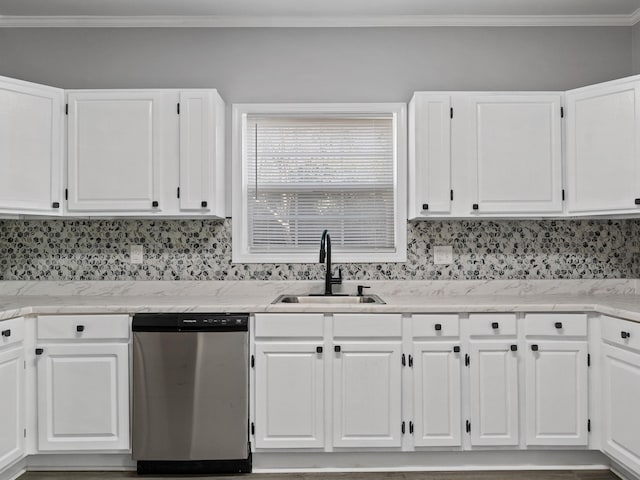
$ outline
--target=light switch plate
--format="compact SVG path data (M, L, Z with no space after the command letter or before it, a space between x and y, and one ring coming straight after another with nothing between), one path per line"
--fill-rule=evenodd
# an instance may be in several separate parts
M434 246L434 264L439 265L445 265L453 263L453 250L452 246Z
M130 248L130 263L133 264L142 264L144 259L144 252L143 245L131 245Z

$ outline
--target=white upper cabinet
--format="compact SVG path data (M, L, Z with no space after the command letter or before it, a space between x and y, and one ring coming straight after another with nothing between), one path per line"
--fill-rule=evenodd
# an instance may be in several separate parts
M62 180L63 118L64 114L63 107L64 91L56 88L21 81L0 76L0 213L11 214L35 214L58 215L62 214Z
M409 106L409 138L408 195L409 199L408 212L409 220L427 216L431 214L449 214L451 210L451 95L441 93L416 92Z
M180 92L180 114L179 123L180 135L179 207L181 211L198 211L221 217L225 216L225 199L224 190L225 180L224 157L225 153L224 126L225 104L215 90L190 90Z
M548 94L527 93L523 94L488 94L470 95L468 117L459 119L466 133L462 138L468 147L470 184L474 202L468 206L470 213L485 214L542 214L562 212L562 129L561 116L562 94Z
M567 92L567 168L568 210L569 214L636 213L640 211L640 160L638 153L640 134L640 77L632 77Z
M164 205L161 196L162 155L168 152L163 152L161 139L167 132L163 130L162 112L163 95L157 91L79 91L68 93L68 210L74 212L161 212Z

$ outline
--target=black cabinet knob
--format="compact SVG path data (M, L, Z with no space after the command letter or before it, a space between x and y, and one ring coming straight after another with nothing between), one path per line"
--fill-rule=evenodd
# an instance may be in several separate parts
M497 322L492 322L491 327L492 325L492 329L498 329L499 327L499 323Z
M558 329L562 329L563 327L563 326L562 322L555 322L555 328Z
M9 329L1 331L1 335L4 337L10 337L11 335L11 330Z
M159 202L157 201L152 201L152 208L153 206L155 208L159 206Z
M472 207L473 210L479 210L479 204L475 203L477 204L473 204Z
M538 345L534 344L535 345L531 345L531 350L534 351L534 352L539 350L539 349Z
M334 347L334 352L339 353L341 352L341 347L337 345L335 346Z
M631 336L629 332L626 332L622 331L621 334L621 338L623 339L627 339L631 337L629 336Z
M36 348L35 350L35 354L38 355L42 355L44 351L42 348Z
M425 204L422 204L422 210L427 210L429 209L429 205L427 203L423 203Z
M460 346L454 346L453 348L453 352L455 353L459 353L461 349Z
M442 329L442 325L438 323L436 323L434 327L436 331L441 331Z
M201 203L201 207L204 208L206 208L208 204L207 201L202 201Z
M518 349L517 345L513 344L515 345L511 345L510 348L510 350L513 352L517 351Z
M316 346L316 351L318 354L323 353L323 348L322 346L318 346L317 348Z
M60 207L60 203L58 202L53 202L52 204L52 208L55 209L61 208Z
M79 332L83 332L85 328L84 325L77 325L76 327L76 331Z
M636 198L634 203L636 204L634 205L640 205L640 198Z

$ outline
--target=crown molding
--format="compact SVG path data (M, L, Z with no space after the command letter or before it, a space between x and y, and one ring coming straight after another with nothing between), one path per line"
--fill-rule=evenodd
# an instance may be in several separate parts
M0 28L159 28L190 28L194 27L219 28L256 28L367 27L479 27L538 26L632 26L640 22L640 8L630 15L442 15L390 15L368 16L218 16L214 15L196 16L16 16L0 15Z

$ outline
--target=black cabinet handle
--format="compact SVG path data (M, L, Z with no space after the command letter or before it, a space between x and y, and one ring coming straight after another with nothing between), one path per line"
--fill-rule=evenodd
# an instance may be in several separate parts
M58 202L53 202L52 204L52 208L55 209L61 208L60 207L60 203Z
M492 328L493 329L497 329L499 328L499 324L498 322L494 322L491 324Z
M555 322L555 328L558 329L562 329L563 327L563 326L562 322Z
M459 353L461 349L460 346L454 346L453 348L453 352L455 353Z
M539 350L539 346L536 344L532 345L531 346L531 350L534 351L534 352Z
M339 353L341 352L341 347L339 345L335 345L334 348L334 352Z
M621 334L621 338L623 339L627 339L631 337L629 336L631 336L629 332L626 332L622 331Z
M518 349L517 345L514 344L510 346L510 349L512 352L516 352Z
M322 346L318 346L317 348L316 346L316 353L319 353L317 354L323 353L323 348Z
M84 325L77 325L76 328L76 332L80 332L79 333L83 332L85 328Z
M206 208L208 204L207 201L202 201L201 203L201 207L204 208Z
M436 323L434 327L436 331L441 331L442 329L442 325L440 323Z
M472 205L472 209L475 210L479 210L479 204L476 203Z
M414 425L412 421L410 421L409 424L409 433L412 434L414 433Z
M422 210L427 210L429 209L429 205L427 203L423 203L425 204L422 204Z
M159 206L159 202L157 201L152 201L152 208L153 206L155 208Z
M36 348L35 350L35 354L38 355L42 355L44 351L42 348Z
M640 205L640 198L636 198L635 201L635 205Z
M401 363L403 367L406 366L406 355L403 353L401 356Z
M11 330L9 329L5 330L3 330L1 334L4 337L10 337L11 333Z

